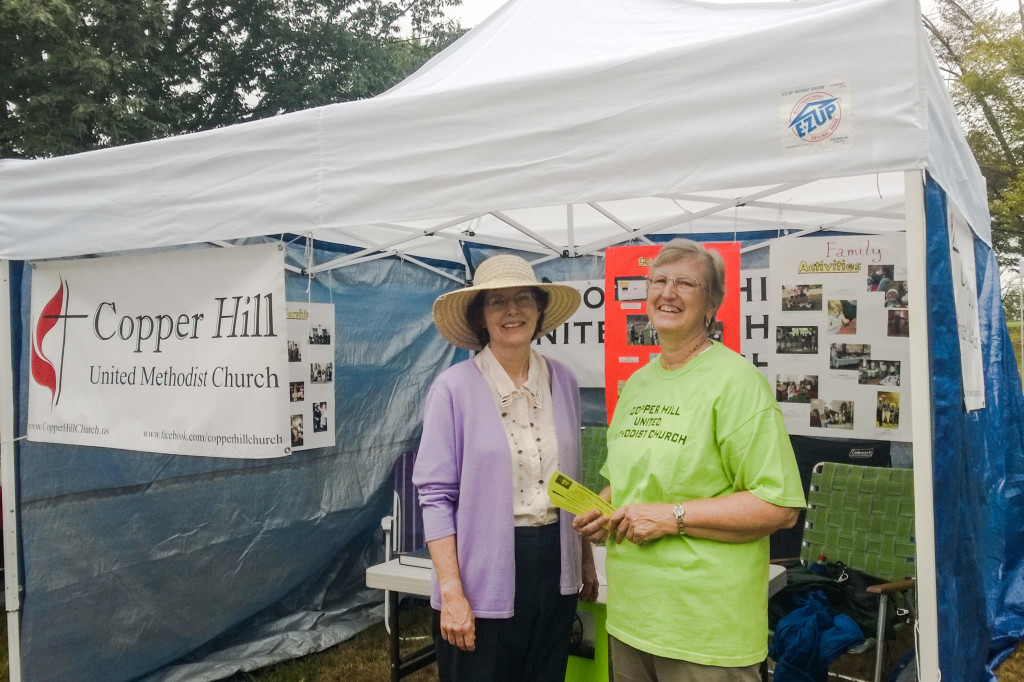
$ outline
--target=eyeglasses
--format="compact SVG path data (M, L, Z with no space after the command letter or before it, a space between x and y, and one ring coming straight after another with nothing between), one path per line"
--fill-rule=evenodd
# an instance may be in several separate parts
M488 310L493 311L501 311L505 310L510 302L514 303L515 307L522 310L530 310L537 309L538 305L537 293L531 290L520 292L513 297L509 298L500 295L488 296L485 299L485 305Z
M664 290L670 282L674 284L676 291L681 293L694 291L701 288L705 288L705 285L695 279L685 276L670 277L664 274L657 274L647 277L649 284L649 289L656 291Z

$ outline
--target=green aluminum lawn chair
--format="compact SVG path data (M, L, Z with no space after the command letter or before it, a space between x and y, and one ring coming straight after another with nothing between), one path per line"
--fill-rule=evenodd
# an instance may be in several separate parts
M857 466L826 462L817 465L812 473L800 561L807 567L821 555L827 556L829 562L839 562L888 582L866 588L879 599L876 635L866 643L876 647L874 682L880 681L885 653L886 626L892 599L898 594L906 595L905 605L914 619L915 549L915 531L913 470Z

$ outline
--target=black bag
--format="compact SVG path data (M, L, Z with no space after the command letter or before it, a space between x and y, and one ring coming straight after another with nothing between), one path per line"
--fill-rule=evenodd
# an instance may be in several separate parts
M778 620L797 607L795 601L798 596L817 590L824 592L831 606L838 612L850 616L860 627L866 638L872 638L876 635L879 597L865 591L868 586L885 583L886 581L847 566L842 562L831 562L825 565L823 574L817 574L802 566L787 569L787 585L769 600L769 628L773 630ZM905 612L892 602L888 610L886 627L887 635L892 635L896 624L905 620Z

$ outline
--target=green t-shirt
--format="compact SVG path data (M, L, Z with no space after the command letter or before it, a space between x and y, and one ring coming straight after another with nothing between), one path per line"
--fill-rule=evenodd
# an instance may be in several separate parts
M608 459L601 472L610 480L613 506L619 507L631 503L674 503L747 491L768 502L784 507L803 507L805 503L798 470L780 410L766 380L754 366L737 354L717 343L676 371L666 371L656 359L635 373L623 387L608 434ZM621 545L608 544L607 561L608 600L607 631L622 641L647 653L711 666L738 667L760 663L767 655L767 597L769 544L768 537L740 544L671 535L639 547L625 540Z

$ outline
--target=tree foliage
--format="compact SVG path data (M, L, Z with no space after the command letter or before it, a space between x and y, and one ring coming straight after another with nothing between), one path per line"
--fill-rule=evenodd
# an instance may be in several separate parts
M1018 0L1018 12L1002 12L990 0L937 0L937 17L924 19L940 64L949 77L948 84L968 141L987 181L990 212L992 216L993 246L1004 268L1016 268L1024 250L1024 0Z
M315 106L373 96L392 86L461 34L460 26L444 18L445 7L461 4L459 0L91 0L0 0L0 157L38 157L63 154L212 128Z

